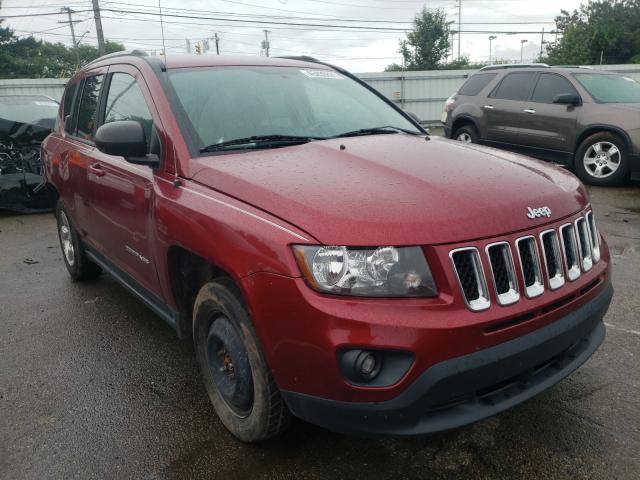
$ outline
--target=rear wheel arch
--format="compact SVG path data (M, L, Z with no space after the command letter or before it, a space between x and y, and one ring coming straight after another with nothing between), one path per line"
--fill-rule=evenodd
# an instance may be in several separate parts
M451 134L453 139L456 131L465 126L470 126L474 127L477 132L478 128L476 123L471 117L464 115L466 116L460 116L455 119L452 125Z
M50 182L47 182L46 185L47 190L50 197L50 199L52 207L52 212L55 218L56 214L56 207L60 198L60 194L58 190L54 184Z

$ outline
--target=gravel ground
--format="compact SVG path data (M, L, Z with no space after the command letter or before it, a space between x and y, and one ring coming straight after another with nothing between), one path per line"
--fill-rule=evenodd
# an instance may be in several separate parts
M0 475L1 479L102 478L182 479L187 478L276 478L280 479L361 478L368 479L417 478L494 478L498 479L603 478L640 479L640 293L640 183L621 188L590 189L601 232L608 238L613 253L615 298L607 317L607 340L591 360L565 381L525 404L486 421L445 434L409 440L359 440L298 422L281 438L260 446L243 445L229 435L215 416L197 374L191 346L177 340L171 329L106 275L93 284L71 284L64 268L51 215L0 216Z

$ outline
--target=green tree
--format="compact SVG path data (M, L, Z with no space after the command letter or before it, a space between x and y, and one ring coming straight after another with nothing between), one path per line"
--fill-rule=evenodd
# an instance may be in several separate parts
M640 0L600 0L581 5L579 9L572 12L564 11L555 19L557 31L561 34L560 40L548 46L546 56L540 59L551 64L599 64L602 57L603 63L615 64L637 62L640 54Z
M20 38L16 36L11 29L0 26L0 78L43 78L47 77L62 78L71 76L79 67L99 57L98 48L88 45L80 45L76 47L68 47L60 43L51 43L36 39L32 36ZM106 46L107 53L112 53L117 51L124 50L124 45L107 41Z
M405 70L431 70L443 68L450 50L450 31L444 10L440 9L433 10L425 8L415 16L413 23L413 30L407 34L407 38L400 41L399 53L404 57ZM397 64L391 64L384 70L389 71L402 70L401 66Z

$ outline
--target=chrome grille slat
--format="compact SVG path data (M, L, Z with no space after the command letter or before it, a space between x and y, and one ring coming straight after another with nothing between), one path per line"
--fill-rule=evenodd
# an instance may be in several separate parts
M469 309L476 311L480 311L489 308L490 304L490 300L486 281L479 252L477 248L473 247L467 247L450 251L449 255L454 269L459 286L463 294L465 302Z
M585 218L581 217L575 221L575 225L578 247L579 256L581 264L582 270L586 272L592 268L593 263L590 236Z
M548 230L540 234L540 240L542 247L544 262L547 275L546 275L550 290L555 290L563 286L565 282L562 265L559 242L557 232L554 230Z
M592 254L593 262L596 263L600 260L600 252L599 235L598 231L592 211L589 211L586 216L588 226L590 235L592 250Z
M540 295L544 292L544 284L542 276L542 271L538 251L536 246L535 237L531 236L516 239L516 244L521 266L524 284L524 293L527 298L534 298Z
M486 251L491 269L494 289L498 303L501 305L509 305L519 301L519 293L518 286L513 259L510 247L507 242L498 242L487 246Z
M577 243L576 231L573 224L569 223L560 227L560 232L563 254L568 281L573 281L580 277L581 273L581 268L579 260L579 253Z

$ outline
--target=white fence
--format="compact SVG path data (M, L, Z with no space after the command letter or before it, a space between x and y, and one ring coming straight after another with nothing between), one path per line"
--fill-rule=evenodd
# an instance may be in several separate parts
M427 124L438 124L440 118L444 101L451 95L457 91L467 78L478 70L441 70L437 71L362 73L357 75L403 108L414 113ZM12 79L8 80L0 80L0 95L39 94L47 95L57 100L61 99L66 79ZM596 69L602 69L622 73L640 81L640 65L605 65L592 67Z
M0 95L31 95L36 94L48 96L58 101L61 99L67 79L0 79Z

